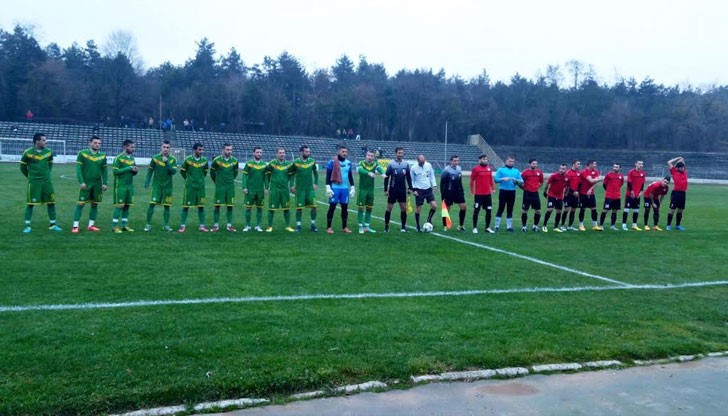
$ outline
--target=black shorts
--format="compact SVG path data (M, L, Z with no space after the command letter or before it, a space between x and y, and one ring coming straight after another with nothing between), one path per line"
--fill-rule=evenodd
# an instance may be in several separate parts
M639 209L640 205L640 197L631 197L627 196L625 200L625 209Z
M596 199L594 194L590 195L580 194L580 207L584 209L596 209Z
M448 207L454 204L460 204L465 203L464 191L447 191L442 193L442 198L445 202Z
M407 198L407 194L406 190L390 190L388 194L387 202L390 204L399 203L405 203Z
M551 209L562 210L564 202L564 200L563 199L559 199L552 197L548 197L547 206L547 208Z
M490 195L474 195L474 209L481 209L492 210L492 195L488 194Z
M621 209L621 198L617 199L615 199L605 198L603 208L605 210L617 210Z
M644 207L647 209L652 208L654 203L656 208L654 209L659 209L660 207L660 199L658 198L653 199L651 198L645 198L644 203Z
M522 209L527 211L530 207L536 210L540 210L541 208L540 196L539 196L538 192L523 191Z
M569 191L565 197L564 199L564 203L565 207L570 208L575 208L579 207L579 197L573 195L573 192Z
M685 209L686 199L686 191L672 191L670 201L670 209Z
M422 206L425 201L429 203L435 200L434 194L431 187L428 189L414 189L417 193L415 198L416 206Z

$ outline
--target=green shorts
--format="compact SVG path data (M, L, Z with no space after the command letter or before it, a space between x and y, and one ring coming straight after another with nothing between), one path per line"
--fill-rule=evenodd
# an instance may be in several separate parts
M186 186L183 193L182 207L203 207L205 204L205 188L191 188Z
M254 206L263 208L264 202L264 190L256 191L249 190L249 193L245 195L244 202L245 207L252 207Z
M27 197L27 205L55 204L55 194L52 182L50 180L43 182L28 182Z
M359 192L357 195L357 207L373 207L374 203L374 190L359 190Z
M316 207L316 192L312 189L308 189L306 190L297 190L296 195L296 208L311 207Z
M288 210L290 207L290 195L288 189L277 190L279 189L271 189L269 192L269 210Z
M214 206L233 206L235 197L235 185L219 185L215 187L215 193Z
M158 205L171 206L173 201L173 189L171 186L163 187L153 186L151 195L150 204Z
M97 182L93 183L87 183L86 189L79 189L78 204L81 205L88 203L98 203L102 202L102 196L103 191L101 182Z
M134 190L133 186L114 185L114 205L117 206L133 205Z

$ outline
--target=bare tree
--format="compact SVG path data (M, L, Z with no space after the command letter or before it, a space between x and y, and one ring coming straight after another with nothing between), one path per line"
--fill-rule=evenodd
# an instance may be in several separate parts
M107 57L113 59L120 55L125 56L129 61L137 74L143 73L143 61L137 47L137 42L135 37L132 32L121 30L115 30L108 37L102 48L103 54Z

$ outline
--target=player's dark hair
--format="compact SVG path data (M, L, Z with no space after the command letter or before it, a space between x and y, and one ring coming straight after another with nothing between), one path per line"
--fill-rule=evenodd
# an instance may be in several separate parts
M263 150L262 147L258 146L256 146L253 148L253 152L255 152L257 150Z
M35 133L33 137L33 143L34 143L38 142L41 138L47 136L43 133Z
M572 162L572 166L575 165L575 164L580 162L580 160L573 160Z
M299 148L299 152L303 152L305 149L309 149L309 146L307 145L303 145Z
M450 161L454 160L455 159L460 157L457 155L452 155L450 159Z
M168 140L163 140L162 143L163 144L171 145L171 142Z
M344 149L348 149L346 145L345 144L341 144L338 146L338 150Z
M134 141L129 139L125 139L122 144L123 147L126 147L131 144L134 144Z
M89 143L90 142L94 140L101 140L101 138L96 135L94 135L89 139Z
M192 148L193 150L197 150L199 148L204 147L202 143L198 142L197 142L193 144Z
M533 158L531 160L530 158L528 163L530 164L534 162L535 161L537 161L537 159Z
M223 148L230 146L233 146L229 143L224 143L223 146Z
M671 176L668 175L663 178L663 179L668 181L669 183L671 180Z
M399 146L395 148L395 153L401 150L404 151L404 147Z
M596 162L595 160L588 160L587 162L587 166L588 166Z
M488 156L485 154L480 154L482 155L479 155L478 159L481 159L486 158L487 160Z
M561 166L567 167L567 164L566 163L562 163Z
M614 162L613 164L618 166L621 167L621 163L618 162Z
M675 166L677 168L685 167L685 163L681 161L679 162L677 162Z

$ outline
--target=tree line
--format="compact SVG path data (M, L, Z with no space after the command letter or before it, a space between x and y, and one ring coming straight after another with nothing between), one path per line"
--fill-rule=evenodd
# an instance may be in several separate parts
M365 139L382 140L444 142L446 122L450 142L463 143L469 134L480 134L493 144L524 146L720 151L728 147L728 87L716 86L703 90L690 87L664 86L649 78L639 81L632 78L620 79L611 85L600 84L590 66L577 61L548 66L543 74L530 79L516 73L508 83L491 81L486 71L470 80L429 69L402 70L390 76L383 64L371 63L362 55L356 62L344 54L331 67L308 72L296 57L286 51L249 67L235 48L221 55L209 39L199 40L196 53L180 66L168 62L147 70L141 69L132 39L116 32L102 49L92 40L62 48L53 42L42 48L29 29L17 25L12 31L0 30L0 119L21 121L30 109L37 120L95 123L114 126L139 127L160 127L163 120L173 121L177 129L186 128L277 134L335 137L339 132L351 130Z

